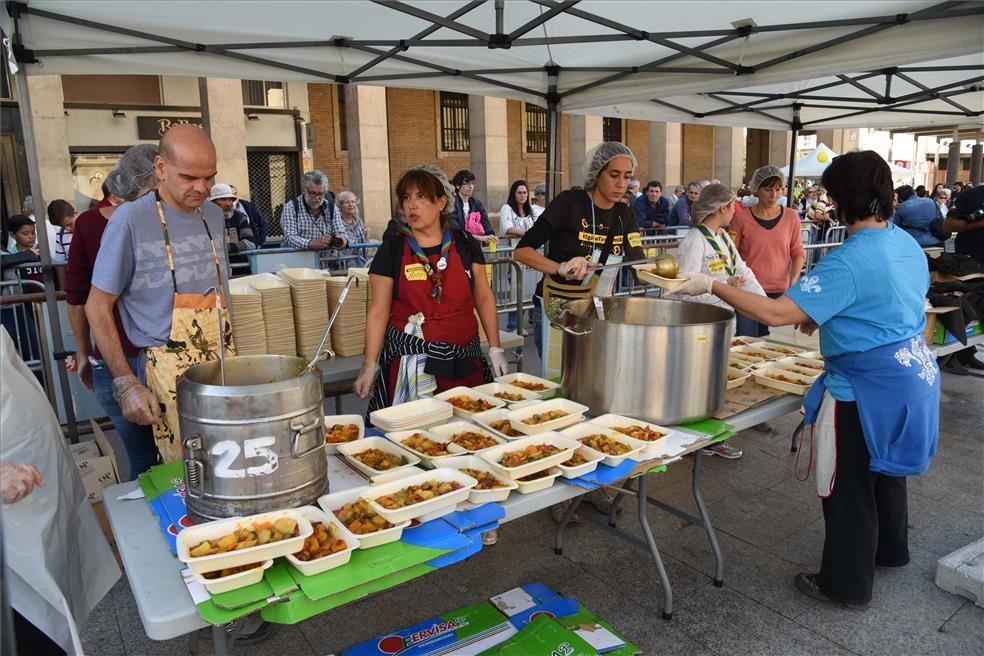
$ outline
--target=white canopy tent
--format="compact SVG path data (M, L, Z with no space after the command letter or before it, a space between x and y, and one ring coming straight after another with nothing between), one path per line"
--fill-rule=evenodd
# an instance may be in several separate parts
M826 169L837 154L821 142L817 147L804 157L795 162L794 170L800 177L811 178L820 177L825 169ZM782 174L788 177L790 166L785 166L781 168Z

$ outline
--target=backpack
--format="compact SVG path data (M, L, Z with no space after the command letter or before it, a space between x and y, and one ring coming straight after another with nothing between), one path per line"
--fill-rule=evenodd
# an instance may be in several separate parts
M481 219L481 213L477 211L473 211L469 213L465 223L464 231L470 234L475 235L484 236L485 232Z

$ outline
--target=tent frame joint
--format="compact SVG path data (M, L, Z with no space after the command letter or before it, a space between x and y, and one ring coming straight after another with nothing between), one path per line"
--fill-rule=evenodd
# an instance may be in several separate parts
M501 49L510 49L512 45L512 40L509 34L503 33L490 34L488 41L488 47L490 50Z

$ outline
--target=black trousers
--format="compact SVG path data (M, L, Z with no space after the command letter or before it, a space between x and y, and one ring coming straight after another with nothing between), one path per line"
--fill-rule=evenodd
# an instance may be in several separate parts
M852 603L867 603L871 599L875 566L894 567L903 566L909 562L907 539L907 493L905 477L895 477L868 471L870 458L864 438L856 403L838 401L836 405L836 480L832 494L822 502L825 525L825 538L821 570L817 579L821 589L830 599Z

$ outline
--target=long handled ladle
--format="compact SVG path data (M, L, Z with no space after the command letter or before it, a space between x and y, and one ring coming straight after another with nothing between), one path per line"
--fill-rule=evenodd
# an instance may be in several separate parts
M334 352L330 349L325 348L331 329L347 296L349 289L353 282L357 282L357 278L353 276L348 278L345 286L339 296L339 298L330 318L321 341L313 357L304 369L299 373L298 377L304 376L311 371L319 360L326 355L334 358Z

